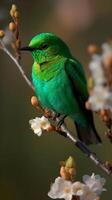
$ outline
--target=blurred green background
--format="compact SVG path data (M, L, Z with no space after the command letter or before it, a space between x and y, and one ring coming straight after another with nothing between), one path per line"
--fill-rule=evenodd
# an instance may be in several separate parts
M84 174L90 174L93 172L97 173L105 177L107 181L106 184L107 191L102 194L101 200L110 200L112 197L112 179L100 170L74 146L71 142L56 134L46 134L39 138L31 131L28 123L29 119L33 118L38 115L30 103L30 99L33 93L22 78L15 65L6 54L0 51L0 132L0 200L34 200L41 199L46 200L50 199L47 195L51 183L59 174L59 162L66 159L70 155L75 157L77 164L77 175L76 179L80 181ZM22 0L15 1L7 0L0 0L0 27L7 31L7 26L10 21L9 11L12 3L16 3L17 4L21 14L21 39L23 45L27 45L32 37L33 36L40 32L54 32L66 41L71 49L73 55L81 61L85 68L86 72L89 60L89 57L86 50L89 43L94 42L100 44L112 36L112 0L55 0L34 0L30 1ZM103 144L100 146L91 146L90 148L97 153L100 158L104 160L112 160L112 146L104 135L105 127L98 117L95 120L97 129L103 140ZM30 54L23 54L22 61L26 72L30 79L32 60ZM71 121L69 123L71 127Z

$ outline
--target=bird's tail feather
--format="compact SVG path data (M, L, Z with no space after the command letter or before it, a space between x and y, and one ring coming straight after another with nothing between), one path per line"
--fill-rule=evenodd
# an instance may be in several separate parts
M92 127L81 127L76 121L75 123L76 127L78 136L79 139L87 145L92 144L96 144L101 143L101 139L98 134L94 126Z

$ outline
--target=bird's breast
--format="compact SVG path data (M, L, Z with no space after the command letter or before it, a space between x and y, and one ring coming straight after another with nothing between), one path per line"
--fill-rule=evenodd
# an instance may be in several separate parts
M47 81L38 80L34 78L33 77L33 81L35 88L36 93L39 99L43 106L56 111L56 112L69 114L74 112L74 106L78 107L77 106L77 101L76 103L74 96L73 98L73 93L70 80L69 79L66 74L66 73L63 68L56 76L51 79Z

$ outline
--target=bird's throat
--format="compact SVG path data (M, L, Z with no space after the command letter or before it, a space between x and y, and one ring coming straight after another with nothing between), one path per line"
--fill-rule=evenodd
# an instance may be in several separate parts
M45 62L40 64L36 62L34 62L32 72L33 77L35 77L35 79L47 81L55 77L60 71L64 66L64 64L66 60L67 59L60 59L62 60L57 60L50 62Z

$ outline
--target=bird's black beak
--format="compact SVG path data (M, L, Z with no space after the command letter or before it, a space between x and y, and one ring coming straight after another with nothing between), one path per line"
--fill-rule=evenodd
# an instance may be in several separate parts
M26 46L27 47L22 47L18 50L23 51L30 51L30 52L34 50L34 48Z

